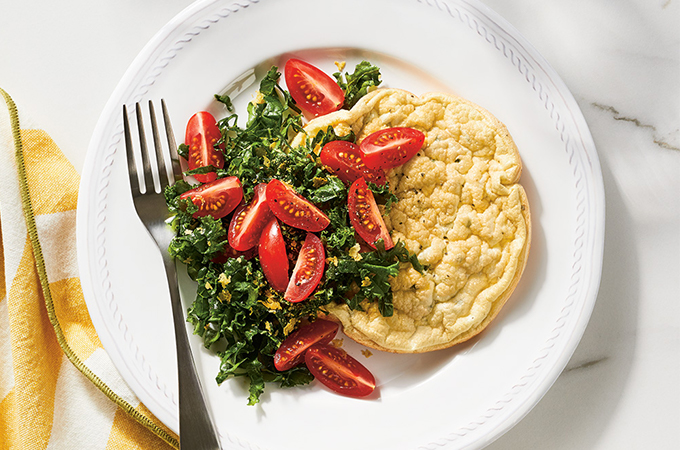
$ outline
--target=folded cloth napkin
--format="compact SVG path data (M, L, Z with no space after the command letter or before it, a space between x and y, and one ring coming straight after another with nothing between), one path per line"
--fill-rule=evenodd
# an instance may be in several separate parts
M161 424L140 402L119 375L99 340L88 313L79 281L76 259L75 221L79 175L45 131L33 126L7 93L0 88L0 449L161 449L178 448L177 436Z

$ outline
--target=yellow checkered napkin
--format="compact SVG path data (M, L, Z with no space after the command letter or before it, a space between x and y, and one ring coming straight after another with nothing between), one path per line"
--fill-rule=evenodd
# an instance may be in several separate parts
M0 450L67 449L167 449L178 446L176 436L159 422L139 401L122 380L105 351L92 324L84 301L77 270L75 226L79 175L44 131L32 125L6 92L0 89Z

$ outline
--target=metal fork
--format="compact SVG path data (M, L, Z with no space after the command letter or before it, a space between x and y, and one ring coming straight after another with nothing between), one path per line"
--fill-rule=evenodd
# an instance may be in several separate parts
M180 448L191 450L219 450L220 446L215 427L206 406L203 392L197 376L187 334L185 320L179 294L175 263L167 250L174 233L166 223L169 213L162 193L166 186L171 185L182 177L174 137L165 102L161 99L167 141L170 152L171 168L170 175L166 168L164 150L160 139L153 102L149 101L149 109L157 167L152 169L140 105L136 104L136 119L138 128L143 170L141 175L136 168L127 108L123 105L123 117L127 163L134 206L141 220L158 246L162 255L170 291L177 355L179 398L179 428ZM160 192L156 193L152 174L154 170L160 181Z

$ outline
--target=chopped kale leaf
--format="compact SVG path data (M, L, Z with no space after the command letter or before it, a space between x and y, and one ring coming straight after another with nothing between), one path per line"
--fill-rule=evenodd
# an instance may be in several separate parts
M345 99L344 108L349 109L354 106L359 99L368 93L370 89L378 86L381 82L380 69L367 61L363 61L356 66L353 74L337 72L333 74L337 81L338 85L342 88L345 93Z

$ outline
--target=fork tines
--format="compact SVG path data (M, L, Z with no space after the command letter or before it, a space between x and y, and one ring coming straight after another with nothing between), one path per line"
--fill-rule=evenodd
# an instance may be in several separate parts
M150 121L155 151L154 155L149 154L143 117L139 101L135 106L137 129L140 145L140 150L142 165L142 171L138 172L134 150L134 146L132 142L132 132L129 122L127 107L123 104L123 120L127 161L130 184L134 196L147 193L162 192L165 187L182 178L175 139L165 101L161 100L162 111L167 141L167 149L163 145L160 138L153 101L149 100L148 104Z

